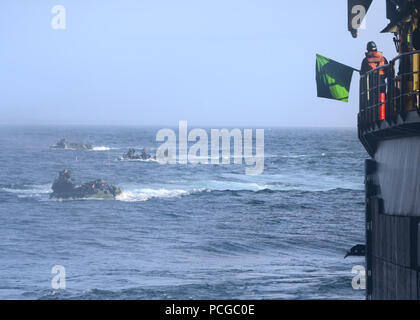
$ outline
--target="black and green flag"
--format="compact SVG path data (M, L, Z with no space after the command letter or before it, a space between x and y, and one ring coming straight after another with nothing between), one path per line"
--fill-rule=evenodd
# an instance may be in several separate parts
M353 73L356 69L337 62L321 55L317 54L316 59L316 70L317 92L318 97L331 99L348 102L351 81Z

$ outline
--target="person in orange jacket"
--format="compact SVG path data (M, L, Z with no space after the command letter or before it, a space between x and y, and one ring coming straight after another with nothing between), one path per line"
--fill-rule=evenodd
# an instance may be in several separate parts
M361 70L361 74L364 74L371 70L375 69L381 66L388 64L388 63L387 59L383 56L383 53L378 51L375 42L372 41L367 44L367 49L366 56L363 61L362 63ZM385 73L384 69L380 69L378 73L384 77Z
M381 103L379 113L379 119L384 121L385 117L386 84L385 80L386 78L386 69L382 68L371 73L369 77L369 89L371 90L369 96L369 106L372 106ZM362 62L361 71L361 75L363 75L370 71L382 66L389 64L387 60L383 55L383 53L378 51L375 42L371 41L367 45L367 49L366 56ZM379 86L379 88L374 88Z

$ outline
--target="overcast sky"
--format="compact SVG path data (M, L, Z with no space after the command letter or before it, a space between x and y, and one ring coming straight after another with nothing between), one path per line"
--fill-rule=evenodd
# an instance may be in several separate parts
M347 0L297 1L255 0L28 0L0 1L0 124L95 124L176 126L179 120L186 120L194 126L333 126L355 127L358 108L358 75L354 74L350 104L316 98L315 73L315 54L319 53L359 69L368 40L374 40L389 59L396 55L391 35L378 33L387 25L384 0L374 2L367 17L367 30L362 31L355 41L347 30ZM53 15L50 11L54 5L63 5L66 9L66 30L55 30L50 26Z

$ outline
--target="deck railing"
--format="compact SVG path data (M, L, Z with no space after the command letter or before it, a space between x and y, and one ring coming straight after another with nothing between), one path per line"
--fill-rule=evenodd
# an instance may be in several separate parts
M420 71L411 71L420 69L420 50L402 54L392 60L387 64L370 71L365 74L361 75L360 84L360 110L358 120L360 129L372 129L381 124L381 122L386 121L391 125L395 123L400 115L404 120L407 113L415 110L419 111L419 85Z

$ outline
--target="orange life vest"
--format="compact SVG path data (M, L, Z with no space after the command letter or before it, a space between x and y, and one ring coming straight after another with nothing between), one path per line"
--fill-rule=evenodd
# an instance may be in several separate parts
M372 70L377 68L386 64L385 58L384 58L382 53L383 52L374 51L366 53L366 57L369 65ZM384 69L380 69L379 72L380 76L381 75L385 75L385 73ZM377 75L378 71L373 72Z

